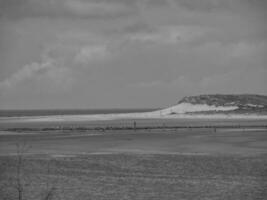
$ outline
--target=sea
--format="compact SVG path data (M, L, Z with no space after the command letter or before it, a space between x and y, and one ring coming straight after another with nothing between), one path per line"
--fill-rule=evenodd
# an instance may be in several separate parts
M135 109L129 108L131 109L49 109L43 110L45 109L39 110L0 110L0 117L14 117L33 116L44 116L63 115L84 115L103 114L110 114L127 113L146 112L157 110L158 109L146 108L139 108Z

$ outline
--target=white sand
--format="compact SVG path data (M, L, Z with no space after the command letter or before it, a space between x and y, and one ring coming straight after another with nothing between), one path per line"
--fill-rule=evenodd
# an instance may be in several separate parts
M161 114L166 115L173 113L180 114L184 114L189 112L193 112L210 111L229 111L238 109L238 107L236 106L218 106L203 104L197 104L185 103L181 103L179 104L174 106L161 110L160 111Z

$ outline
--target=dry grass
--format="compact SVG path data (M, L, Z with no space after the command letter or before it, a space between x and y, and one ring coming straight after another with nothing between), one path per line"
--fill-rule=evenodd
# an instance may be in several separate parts
M129 154L110 154L108 155L93 155L69 157L52 158L46 155L37 155L27 156L25 160L24 180L25 188L25 199L29 200L34 199L39 199L42 191L45 191L47 181L55 186L55 194L54 199L74 199L78 200L91 199L97 200L112 199L157 199L161 200L176 199L231 199L235 200L258 199L265 199L267 196L267 157L263 155L248 157L234 155L224 156L198 155L175 155ZM16 161L13 156L2 156L0 160L2 175L1 182L2 190L1 199L16 199L12 185L13 180L15 176L15 167ZM48 175L46 171L46 166L50 162L50 174Z

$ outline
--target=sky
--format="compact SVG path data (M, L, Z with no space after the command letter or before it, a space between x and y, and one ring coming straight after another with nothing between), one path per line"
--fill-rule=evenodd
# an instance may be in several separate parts
M176 104L184 96L204 94L238 94L245 93L267 95L267 32L266 22L267 0L262 0L85 0L0 0L0 109L54 109L137 108L158 108Z

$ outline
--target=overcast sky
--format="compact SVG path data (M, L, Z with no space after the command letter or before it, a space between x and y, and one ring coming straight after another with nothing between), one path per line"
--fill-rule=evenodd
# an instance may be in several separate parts
M190 95L217 93L250 93L267 94L267 29L266 24L267 0L262 0L0 0L0 109L86 108L118 108L163 107L177 103L180 98Z

